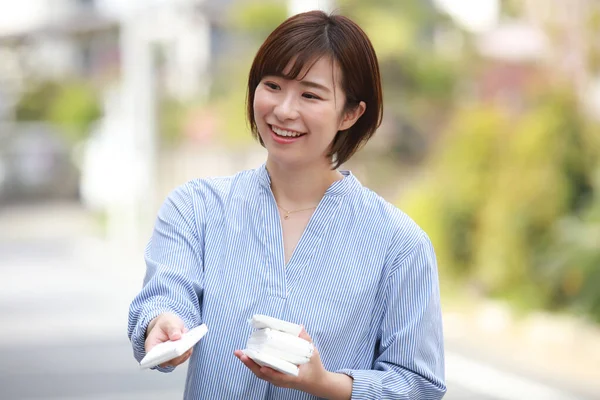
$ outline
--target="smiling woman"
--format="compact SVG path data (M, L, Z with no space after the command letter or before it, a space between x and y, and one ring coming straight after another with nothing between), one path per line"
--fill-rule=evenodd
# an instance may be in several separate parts
M436 257L428 236L407 215L362 185L349 171L339 169L375 132L381 121L383 106L378 61L366 33L346 17L315 11L292 16L275 29L258 51L249 75L247 111L252 133L267 150L267 161L255 170L242 171L233 176L192 180L174 190L162 205L146 254L147 272L142 289L130 306L128 333L138 360L159 343L180 339L184 331L206 323L209 333L191 350L157 368L165 372L190 359L185 399L379 399L441 399L445 393L444 353ZM248 322L256 313L305 326L299 337L313 343L314 350L309 361L299 366L297 376L286 375L255 362L242 349L252 332Z
M331 168L334 154L330 154L331 145L336 136L342 138L341 143L349 137L346 131L361 115L365 109L365 103L361 102L352 109L344 110L345 96L336 81L341 74L337 66L330 57L323 56L313 63L307 71L303 73L303 78L289 79L273 75L265 76L254 90L253 110L255 125L262 144L267 148L270 159L279 163L296 166L321 164L325 168ZM286 67L285 72L292 67ZM337 163L343 161L338 159Z

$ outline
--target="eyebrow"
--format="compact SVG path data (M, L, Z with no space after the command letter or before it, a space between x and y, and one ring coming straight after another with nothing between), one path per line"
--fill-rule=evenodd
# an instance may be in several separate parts
M299 80L300 84L306 87L318 89L322 90L328 93L333 92L327 86L311 81L303 80ZM273 74L272 76L273 76L285 79L290 79L281 73L277 74Z
M302 85L307 87L314 88L322 90L326 92L331 92L331 90L327 87L318 83L315 82L302 80L300 82Z

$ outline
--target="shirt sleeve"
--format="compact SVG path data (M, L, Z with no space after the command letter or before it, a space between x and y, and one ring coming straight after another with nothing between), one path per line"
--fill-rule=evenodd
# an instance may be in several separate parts
M167 198L159 210L153 233L145 251L146 273L141 291L136 296L129 307L128 335L133 347L134 357L139 362L145 355L145 340L147 327L154 318L165 312L171 312L182 318L186 327L190 329L200 324L202 320L200 302L203 289L203 247L194 207L188 184L175 189ZM174 368L158 368L162 372L171 372Z
M445 381L444 352L442 322L436 257L429 238L422 232L422 237L413 250L404 258L395 260L392 270L388 278L384 296L384 312L380 329L380 338L372 370L343 370L337 371L353 377L352 399L389 399L432 400L442 399L446 391Z

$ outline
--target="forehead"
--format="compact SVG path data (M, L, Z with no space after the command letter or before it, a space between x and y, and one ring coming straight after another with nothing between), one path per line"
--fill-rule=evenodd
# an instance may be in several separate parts
M339 84L341 73L338 63L333 60L332 57L326 55L317 57L302 64L297 57L292 58L281 71L276 71L270 75L279 76L288 79L312 81L328 86L333 87Z

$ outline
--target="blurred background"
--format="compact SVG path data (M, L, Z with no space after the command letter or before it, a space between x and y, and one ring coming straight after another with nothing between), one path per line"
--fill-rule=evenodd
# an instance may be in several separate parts
M600 399L600 1L594 0L79 0L0 0L0 399L181 399L186 367L168 375L138 369L126 337L127 309L144 276L143 248L150 235L158 207L170 190L192 178L230 174L262 164L266 152L251 139L244 117L247 73L254 55L265 36L289 15L316 8L343 13L358 22L371 37L382 67L385 101L384 122L374 139L346 165L365 184L404 210L428 232L437 251L442 290L447 354L448 399Z

